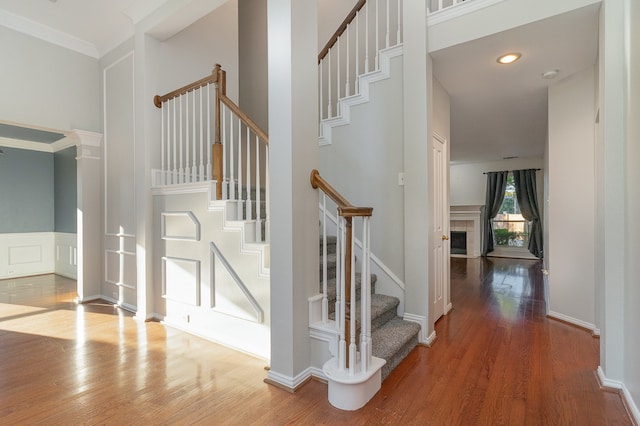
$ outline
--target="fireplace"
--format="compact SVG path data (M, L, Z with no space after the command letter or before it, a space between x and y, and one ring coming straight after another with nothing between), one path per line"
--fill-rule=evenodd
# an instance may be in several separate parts
M462 257L475 258L480 256L481 252L480 246L481 244L481 217L483 206L477 205L459 205L457 206L450 206L450 254L454 257Z
M467 231L451 231L451 246L450 244L451 254L467 255Z

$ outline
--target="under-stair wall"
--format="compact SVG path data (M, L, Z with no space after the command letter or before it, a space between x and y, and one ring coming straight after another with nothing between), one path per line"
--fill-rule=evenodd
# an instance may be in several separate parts
M231 220L237 218L235 201L212 201L215 196L215 185L210 182L206 183L159 187L154 189L154 227L153 231L154 251L154 317L170 325L265 359L270 358L270 290L268 244L254 243L255 233L252 222Z

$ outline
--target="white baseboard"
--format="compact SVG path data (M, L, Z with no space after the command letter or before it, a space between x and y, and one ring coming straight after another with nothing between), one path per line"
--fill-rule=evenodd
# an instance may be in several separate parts
M286 390L290 392L294 392L305 383L312 378L315 368L309 367L294 377L289 376L270 370L267 377L266 382Z
M640 424L640 411L630 392L624 383L607 378L601 366L598 366L596 373L600 386L620 391L624 403L630 415L635 422L635 424Z
M551 318L557 319L577 326L584 329L588 330L594 333L597 329L595 325L575 318L562 314L552 311L548 311L547 316Z
M420 325L421 329L419 333L419 342L423 344L430 345L430 336L427 335L428 329L427 322L427 318L423 316L408 313L404 313L403 318L406 321L414 322ZM433 334L435 337L435 331Z
M426 339L425 343L427 346L431 346L435 341L437 337L435 330L429 335L430 336Z

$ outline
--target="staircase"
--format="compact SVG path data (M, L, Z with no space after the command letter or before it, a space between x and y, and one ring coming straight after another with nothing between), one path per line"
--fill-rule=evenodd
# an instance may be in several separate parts
M382 369L382 381L386 378L392 370L396 368L399 364L418 344L418 335L421 328L418 324L404 320L397 316L397 308L399 304L399 298L375 293L376 275L371 274L371 319L373 348L372 349L373 356L384 359L386 363ZM335 320L336 284L336 237L327 237L328 296L330 319ZM356 273L356 294L359 301L360 293L361 276ZM323 263L322 254L322 241L320 241L320 274L322 283L322 268ZM358 309L356 318L360 318L360 310Z

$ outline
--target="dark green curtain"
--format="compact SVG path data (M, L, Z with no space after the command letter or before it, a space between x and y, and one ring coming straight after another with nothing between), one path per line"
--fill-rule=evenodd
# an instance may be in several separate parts
M485 256L490 252L494 250L494 240L492 220L498 213L503 201L505 193L508 171L501 171L497 172L491 172L487 173L486 199L483 220L484 224L483 235L483 244L482 255Z
M516 194L521 213L526 220L532 222L528 248L533 255L539 258L543 258L543 236L542 227L537 198L536 169L525 169L523 170L517 170L513 171Z

